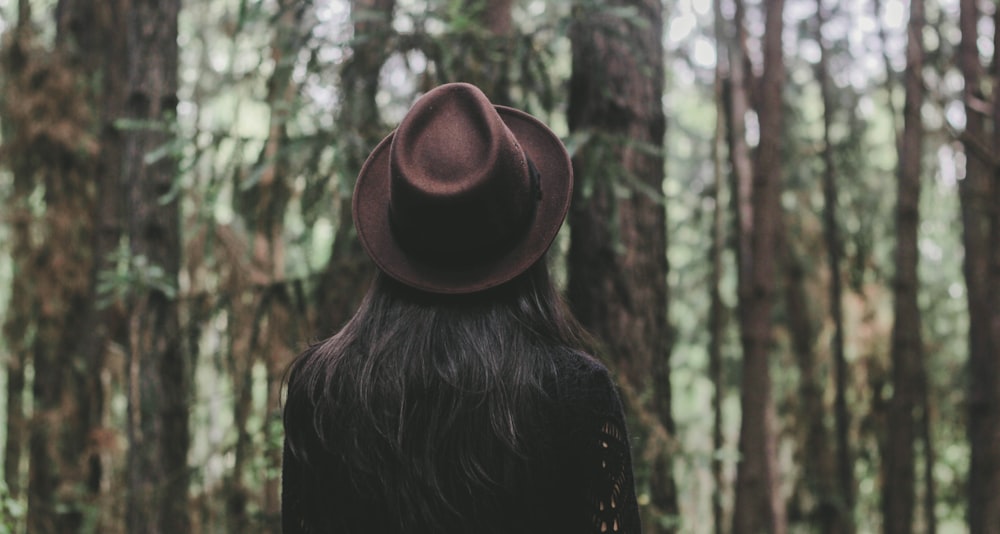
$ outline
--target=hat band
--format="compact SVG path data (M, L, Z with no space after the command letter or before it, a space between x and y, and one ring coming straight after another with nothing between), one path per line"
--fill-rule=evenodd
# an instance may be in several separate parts
M413 259L439 269L452 270L464 270L495 261L506 254L522 239L534 220L538 203L542 197L540 173L529 157L525 154L530 180L525 213L511 225L489 224L477 225L469 223L469 214L452 217L438 217L418 222L397 220L390 204L388 220L391 232L400 248Z

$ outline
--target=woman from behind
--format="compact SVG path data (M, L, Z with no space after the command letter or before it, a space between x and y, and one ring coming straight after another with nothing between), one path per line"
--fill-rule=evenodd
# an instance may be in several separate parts
M640 529L623 408L606 368L587 353L588 343L552 287L544 256L567 212L572 185L572 170L564 146L544 124L524 112L491 104L483 93L469 84L446 84L421 97L394 132L375 148L357 179L353 213L359 238L378 268L372 286L353 318L334 336L307 349L290 367L286 405L282 519L285 534L354 533L638 533Z

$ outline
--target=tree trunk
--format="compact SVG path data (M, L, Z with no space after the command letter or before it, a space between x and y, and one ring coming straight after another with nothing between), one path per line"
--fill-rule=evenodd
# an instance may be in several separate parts
M753 534L764 531L779 534L786 532L785 512L778 482L775 417L771 393L769 361L772 339L772 311L775 282L775 259L781 212L780 147L782 127L782 91L785 73L782 51L782 24L783 0L767 2L764 39L764 69L761 81L758 114L761 134L754 164L751 258L747 262L748 275L740 280L740 322L744 362L741 389L742 418L739 445L741 460L737 469L736 493L734 511L734 534Z
M127 3L125 30L128 48L126 114L137 126L124 136L124 175L129 209L127 220L131 256L137 280L129 300L128 393L128 438L126 524L128 531L158 534L189 532L188 493L190 475L186 459L190 440L188 424L190 375L187 355L183 352L176 295L181 251L178 196L174 186L177 164L171 152L155 158L149 156L170 140L167 125L176 111L178 80L178 50L177 41L179 0L132 0Z
M987 352L983 367L984 374L989 382L983 386L985 391L993 391L987 418L992 435L993 447L987 449L991 455L988 465L987 484L985 491L990 498L984 508L983 519L987 534L1000 534L1000 448L996 447L1000 440L1000 166L994 162L991 199L990 238L991 253L990 284L989 292L992 314L990 322L991 330L992 351ZM994 57L992 68L994 98L992 111L993 127L993 154L1000 154L1000 97L996 94L1000 86L1000 59L995 52L1000 44L1000 33L996 29L1000 23L1000 9L994 9Z
M19 3L19 26L4 55L8 78L3 96L10 107L3 113L11 134L3 146L14 174L15 256L21 275L12 287L14 310L5 328L11 335L14 355L8 393L13 414L6 463L14 492L20 492L20 468L25 428L30 433L27 531L33 532L78 532L85 527L89 509L102 510L101 493L106 486L108 447L114 444L113 434L102 427L105 409L102 374L109 313L98 308L98 275L111 248L105 209L100 204L115 176L116 148L110 140L119 70L115 54L120 51L112 10L92 3L62 0L55 6L56 39L52 53L37 48L27 27L30 12L27 1ZM22 395L29 358L34 369L31 427L24 427ZM37 188L44 192L44 213L36 219L24 201ZM99 513L91 526L102 526L104 519Z
M834 161L834 148L830 133L834 125L834 104L828 67L829 47L822 34L827 18L827 12L822 0L817 0L817 11L819 22L817 37L821 52L816 74L820 84L823 106L823 223L824 238L827 254L827 265L830 277L829 294L829 314L834 326L833 338L831 344L834 367L835 393L834 408L836 455L835 514L837 527L831 531L846 534L854 533L853 511L854 507L854 489L853 462L849 444L850 420L846 398L848 368L845 353L842 303L843 299L841 262L841 243L837 210L838 200L837 173Z
M603 6L584 3L576 5L570 33L573 55L568 116L570 131L586 140L573 157L576 185L570 216L571 237L568 259L568 296L578 318L601 341L633 403L631 408L649 423L643 425L645 456L652 459L651 502L656 521L645 521L649 532L671 531L670 523L677 515L677 498L670 464L674 429L670 403L669 357L672 334L667 320L667 275L665 209L662 201L664 117L661 101L663 92L662 7L658 0L615 1ZM650 394L648 405L642 405L636 398ZM621 8L636 10L625 17Z
M511 52L514 47L512 10L513 0L493 0L486 2L479 0L463 0L466 10L463 16L467 16L475 22L458 37L463 41L457 47L460 51L446 50L444 55L448 56L451 64L446 70L448 81L463 81L471 83L481 88L494 104L513 106L510 93Z
M28 422L24 398L26 379L25 369L31 359L32 338L27 334L32 330L36 296L34 282L27 276L18 274L30 272L35 252L31 237L33 228L37 224L28 199L36 185L33 179L30 159L16 157L25 151L10 149L11 140L15 139L20 128L16 128L10 111L12 87L20 88L27 70L27 55L32 53L34 37L30 20L30 3L26 0L20 0L18 21L0 55L0 88L5 98L0 99L0 113L7 119L0 122L0 138L5 141L0 150L0 157L4 160L12 175L12 191L6 199L4 208L10 229L9 251L14 275L11 281L10 295L2 330L8 351L6 363L6 429L3 464L4 480L11 498L20 498L24 484L23 460L28 434Z
M776 246L779 229L781 208L779 200L781 193L779 151L782 127L782 89L784 85L785 70L781 47L783 0L767 3L764 36L764 71L761 83L759 117L761 135L754 162L753 208L750 247L752 256L746 263L747 275L740 280L740 329L743 346L743 376L741 388L742 419L740 429L740 449L741 457L736 476L736 501L733 516L733 534L751 534L759 532L782 534L786 531L784 508L778 481L776 420L771 395L771 382L768 354L771 348L771 310L774 298L775 256L780 256Z
M883 507L885 533L892 534L912 533L915 498L915 463L916 417L920 408L923 350L922 346L917 271L919 252L917 247L923 130L920 113L923 97L922 71L923 53L921 38L923 27L923 0L913 0L910 6L905 83L904 125L899 156L896 220L897 244L895 256L896 273L894 283L895 295L891 350L893 395L889 402L887 420L887 458L884 458L885 480Z
M799 438L799 448L797 462L801 467L801 478L795 495L808 498L799 500L799 504L813 503L800 508L807 522L817 533L832 534L841 532L840 518L834 491L836 487L834 445L826 424L826 410L824 404L825 383L820 376L815 348L817 335L808 302L806 270L791 243L785 243L781 246L783 254L784 273L785 307L792 348L799 370L798 390L797 431Z
M346 177L340 182L351 187L339 187L338 217L331 257L317 290L317 334L325 336L336 331L353 315L370 282L372 266L358 240L351 215L351 205L353 184L368 154L387 132L379 114L376 103L380 69L388 57L384 43L392 32L392 22L395 0L352 0L351 9L354 32L351 57L345 62L341 75L343 98L339 122L346 144L342 149L345 155L345 165L341 168Z
M745 118L750 109L749 89L753 84L750 80L752 72L748 67L749 60L743 42L744 26L742 0L735 0L737 7L732 25L735 29L736 36L725 39L726 46L729 51L729 77L726 86L728 90L725 100L727 123L727 144L732 175L730 179L732 195L731 199L735 223L736 255L739 302L748 300L746 293L749 287L751 248L751 237L753 233L753 208L752 201L753 179L753 164L746 138Z
M1000 436L1000 402L996 392L1000 385L1000 366L997 351L1000 346L1000 336L992 332L996 311L997 284L990 272L990 264L1000 247L996 242L1000 238L994 226L1000 205L994 201L1000 186L997 182L996 150L989 152L991 142L986 133L985 123L987 119L975 104L986 101L982 91L982 69L977 43L981 15L975 0L963 0L960 4L961 40L957 59L965 80L965 103L966 125L963 135L966 157L966 173L959 185L965 254L963 266L967 289L967 303L969 314L969 343L968 434L970 446L970 459L968 489L968 521L971 532L1000 533L1000 453L996 445ZM1000 148L1000 135L994 132L992 146ZM1000 109L1000 103L994 95L993 106L995 115ZM994 130L1000 122L994 115Z

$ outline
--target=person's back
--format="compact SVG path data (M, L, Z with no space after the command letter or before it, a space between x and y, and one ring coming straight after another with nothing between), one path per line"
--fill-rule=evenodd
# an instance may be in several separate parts
M585 352L586 344L553 289L542 257L564 217L572 179L567 156L554 134L530 116L504 108L493 109L475 87L455 83L436 90L421 99L396 131L369 157L355 192L355 219L362 242L380 269L359 311L337 335L313 346L297 359L289 373L285 418L282 521L285 533L541 533L640 532L623 408L605 367Z

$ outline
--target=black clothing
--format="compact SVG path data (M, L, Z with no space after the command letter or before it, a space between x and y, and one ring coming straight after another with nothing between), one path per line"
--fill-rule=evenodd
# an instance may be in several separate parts
M469 494L457 497L453 502L466 523L446 531L417 524L402 525L392 512L394 506L376 491L361 490L353 485L351 460L332 451L322 459L323 465L307 465L293 454L286 439L282 476L282 518L284 534L452 534L520 533L571 534L608 533L638 534L640 529L631 458L622 404L606 368L588 355L574 354L556 359L557 375L545 385L552 404L540 420L545 436L517 466L504 461L497 469L508 487L514 480L517 487L500 488L488 495ZM420 492L421 481L402 476L391 483L404 484Z

